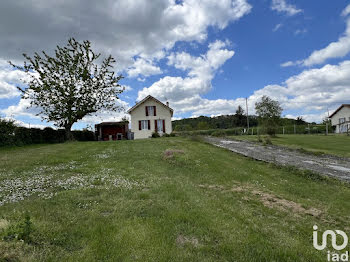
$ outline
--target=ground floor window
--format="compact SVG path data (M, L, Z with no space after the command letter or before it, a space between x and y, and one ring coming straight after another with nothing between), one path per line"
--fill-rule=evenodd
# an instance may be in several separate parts
M139 123L139 129L142 130L148 130L149 128L149 120L141 120Z
M163 127L163 121L165 120L157 120L157 132L164 132Z

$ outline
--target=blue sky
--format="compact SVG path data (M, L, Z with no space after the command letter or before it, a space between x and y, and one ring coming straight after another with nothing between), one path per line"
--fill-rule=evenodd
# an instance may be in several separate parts
M25 109L29 101L21 101L13 85L21 83L22 73L7 67L6 60L22 63L21 53L25 52L29 54L42 50L51 52L56 44L64 44L71 35L79 40L90 39L95 49L106 55L111 53L118 61L118 72L126 76L120 83L128 87L121 97L120 104L127 108L150 93L164 102L168 100L175 111L175 119L203 115L233 114L238 105L244 105L247 96L250 113L254 113L254 104L264 94L281 101L284 116L291 117L303 116L306 120L318 122L342 103L350 103L350 9L348 1L339 0L333 1L262 0L180 1L167 0L147 1L106 0L104 7L96 6L92 0L88 8L79 1L49 3L43 0L19 3L6 0L0 4L0 32L3 36L0 41L0 104L0 114L4 117L17 119L19 124L38 126L48 125L35 116L36 109ZM74 127L79 128L102 121L118 120L127 113L98 112L97 116L87 117ZM6 20L10 15L15 23Z

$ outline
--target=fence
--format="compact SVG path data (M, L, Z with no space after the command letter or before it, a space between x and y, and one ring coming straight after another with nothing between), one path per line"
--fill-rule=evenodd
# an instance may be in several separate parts
M185 131L173 132L181 135L211 135L216 136L239 135L259 135L257 134L263 135L267 133L264 127L255 126L248 129L244 127L240 127L228 129L217 129L203 130ZM334 133L333 127L329 125L315 124L311 124L307 125L298 125L280 126L276 127L276 134L327 134Z

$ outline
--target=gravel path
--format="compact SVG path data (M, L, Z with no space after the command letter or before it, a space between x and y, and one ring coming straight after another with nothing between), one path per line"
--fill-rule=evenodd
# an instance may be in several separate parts
M248 157L267 162L275 163L276 164L293 166L302 169L310 170L320 174L333 177L350 182L350 158L343 158L329 155L317 156L310 154L305 154L298 151L278 146L271 145L265 146L255 143L247 141L243 141L231 140L223 138L210 137L206 137L206 141L216 146L225 148Z

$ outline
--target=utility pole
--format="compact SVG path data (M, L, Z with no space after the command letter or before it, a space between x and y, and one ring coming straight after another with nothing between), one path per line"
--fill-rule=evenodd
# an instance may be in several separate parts
M246 99L246 109L247 123L247 132L249 132L249 119L248 108L247 97Z
M329 108L327 108L328 113L328 117L326 123L326 135L328 135L328 123L330 118L329 117Z

